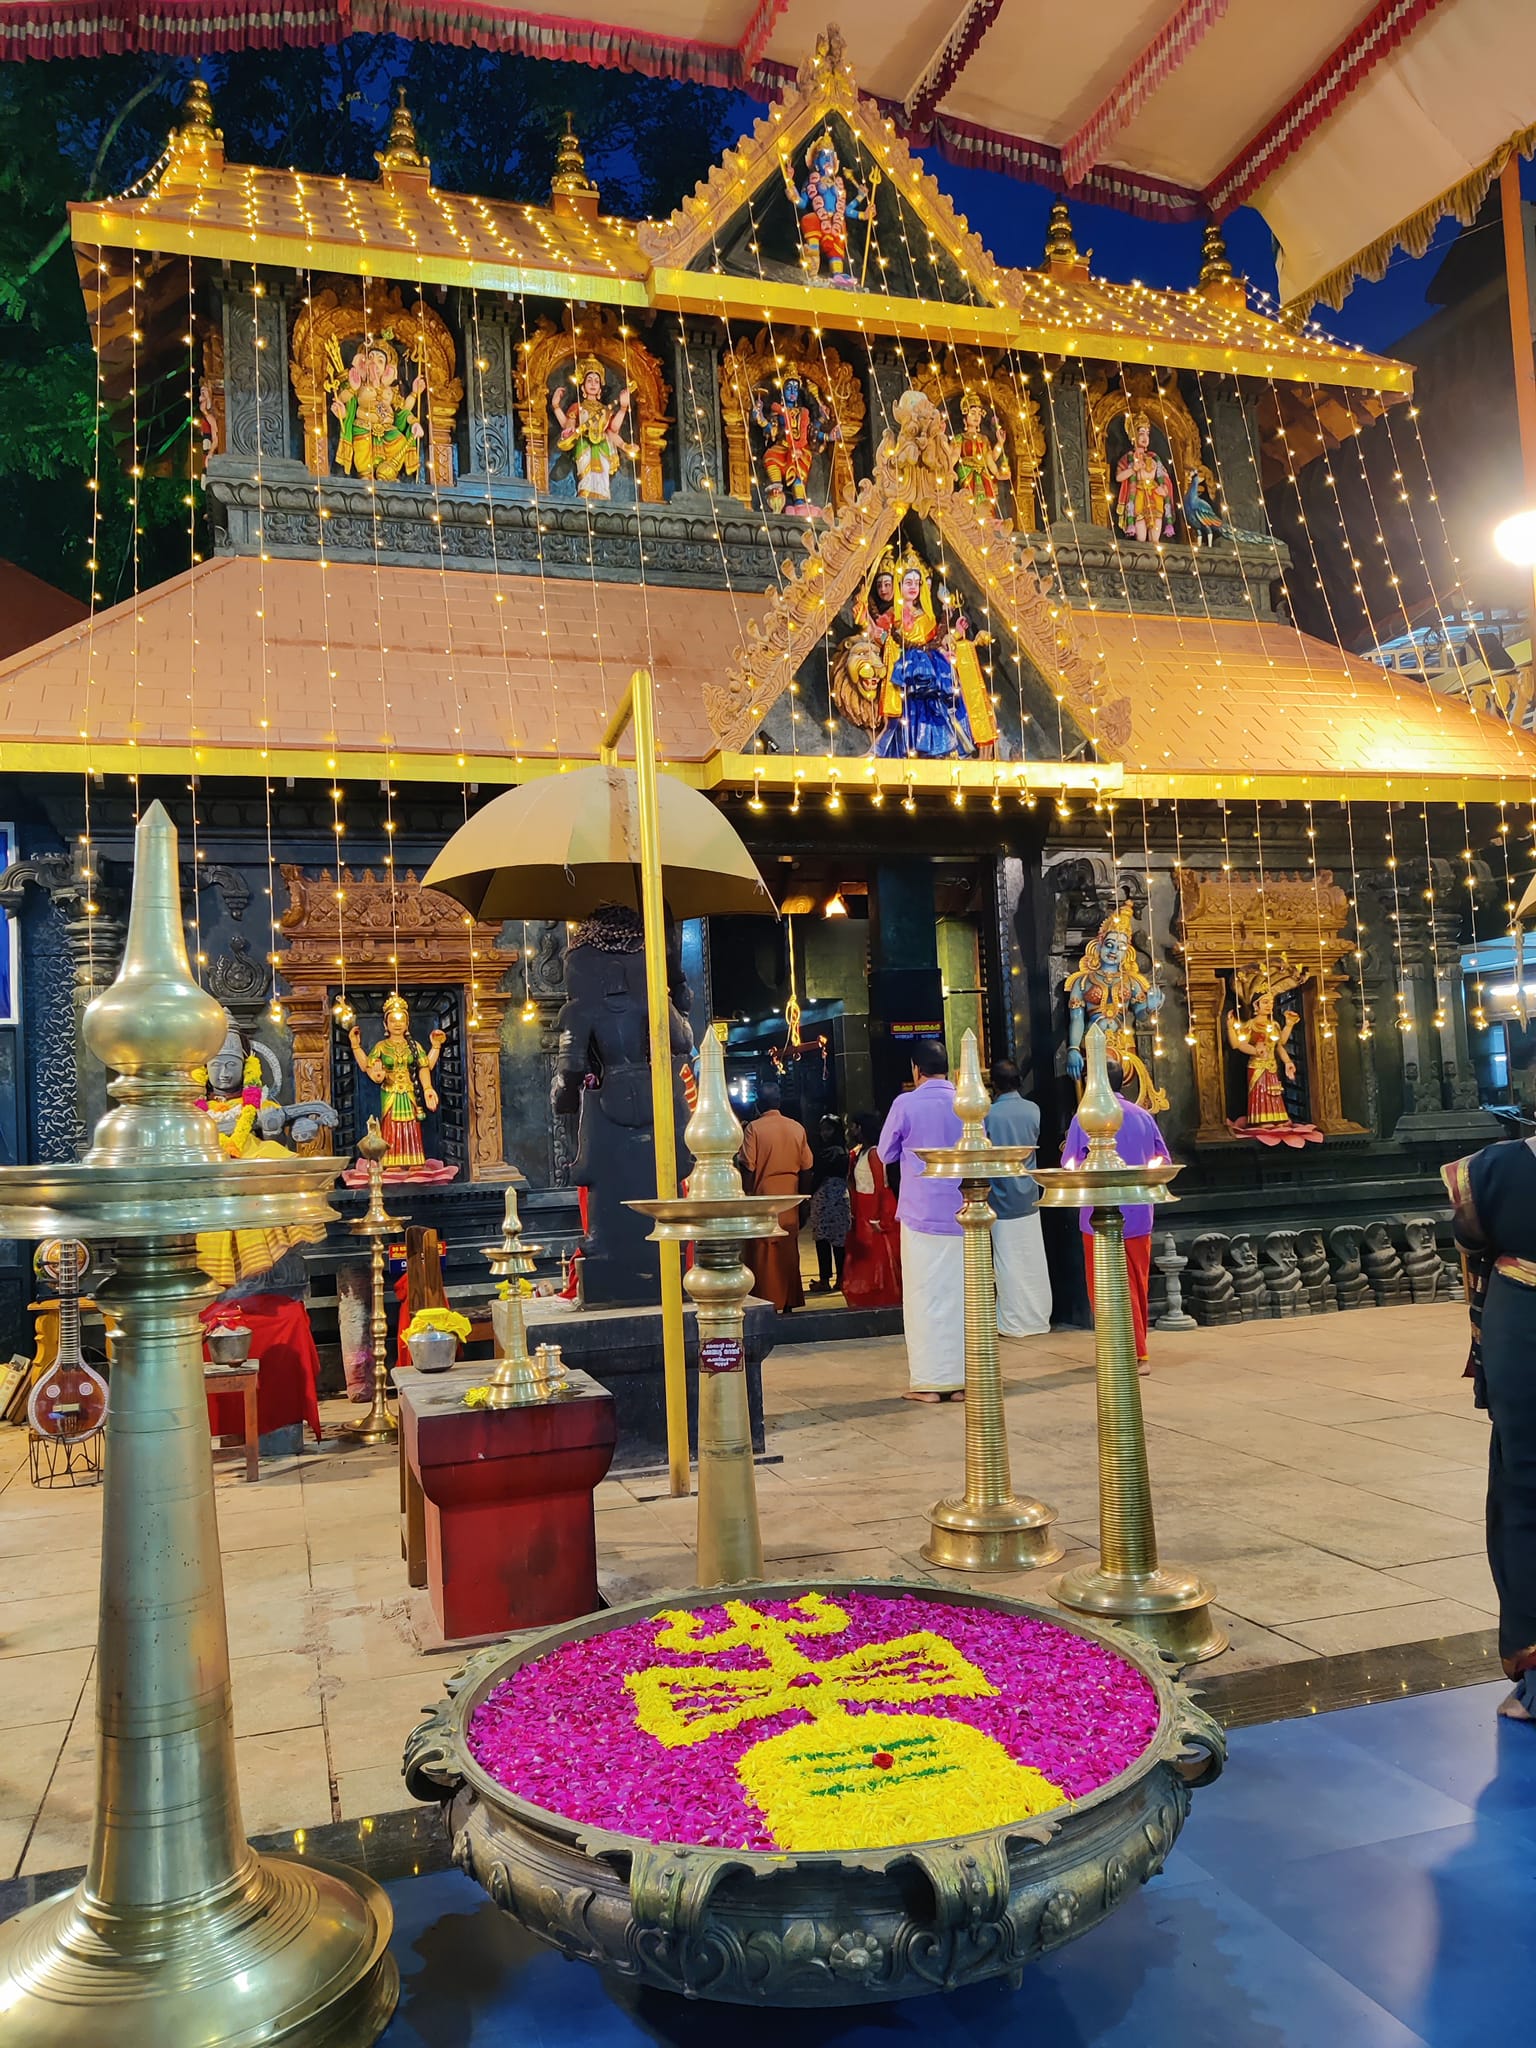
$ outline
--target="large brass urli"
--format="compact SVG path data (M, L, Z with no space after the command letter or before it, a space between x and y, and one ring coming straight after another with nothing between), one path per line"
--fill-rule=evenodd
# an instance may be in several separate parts
M663 1243L693 1242L696 1256L682 1283L697 1308L698 1370L698 1584L702 1587L738 1585L762 1579L763 1565L746 1384L743 1307L753 1280L739 1253L746 1242L785 1235L777 1217L800 1197L744 1194L735 1161L744 1134L730 1104L720 1041L712 1029L705 1034L699 1067L697 1103L683 1136L693 1161L684 1198L636 1200L627 1205L655 1219L654 1239Z
M0 1169L0 1225L11 1238L80 1237L112 1247L118 1268L109 1293L119 1323L106 1434L100 1611L96 1655L96 1782L88 1866L80 1884L0 1925L0 2038L11 2048L360 2048L381 2033L398 1996L388 1900L371 1879L312 1861L257 1855L244 1836L236 1774L228 1641L197 1309L217 1292L196 1264L195 1233L328 1220L332 1160L226 1161L189 1077L222 1043L227 1020L190 975L179 902L176 830L158 801L138 825L134 887L122 971L84 1016L86 1046L115 1072L113 1102L81 1164Z
M966 1482L963 1497L942 1499L929 1511L930 1535L920 1554L931 1564L964 1571L1019 1570L1053 1563L1064 1554L1053 1534L1054 1511L1033 1498L1013 1494L999 1359L991 1233L994 1214L989 1201L991 1179L1027 1174L1035 1148L993 1145L985 1134L985 1116L991 1104L982 1080L975 1034L965 1032L955 1106L963 1126L961 1139L951 1147L918 1149L927 1177L960 1181L962 1200L958 1216L964 1237Z
M1093 1241L1101 1555L1096 1563L1065 1574L1050 1589L1057 1603L1088 1620L1120 1621L1185 1665L1213 1657L1228 1646L1211 1610L1215 1591L1187 1568L1160 1564L1155 1530L1123 1233L1123 1205L1170 1201L1169 1184L1181 1168L1166 1159L1136 1166L1121 1159L1114 1142L1124 1113L1109 1084L1103 1031L1091 1025L1085 1040L1088 1076L1077 1119L1089 1138L1089 1152L1082 1166L1034 1170L1043 1206L1093 1207Z

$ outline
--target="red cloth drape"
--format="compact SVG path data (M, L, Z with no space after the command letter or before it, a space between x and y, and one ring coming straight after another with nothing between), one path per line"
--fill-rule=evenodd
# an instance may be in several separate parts
M894 1306L901 1302L900 1241L895 1199L879 1156L871 1147L866 1154L874 1184L873 1193L861 1193L850 1169L851 1226L846 1245L843 1291L848 1306L858 1308ZM856 1150L852 1157L855 1166L861 1154Z
M317 1441L323 1436L318 1405L319 1357L305 1308L292 1297L262 1293L228 1304L215 1304L201 1312L204 1324L229 1321L231 1309L252 1332L251 1356L260 1360L258 1384L258 1423L262 1435L301 1422L307 1424ZM243 1436L244 1426L243 1398L239 1392L208 1395L210 1426L215 1435Z
M1145 1361L1148 1355L1148 1309L1151 1236L1145 1235L1124 1239L1137 1361ZM1093 1239L1090 1233L1080 1233L1084 1251L1088 1293L1091 1308L1094 1302Z

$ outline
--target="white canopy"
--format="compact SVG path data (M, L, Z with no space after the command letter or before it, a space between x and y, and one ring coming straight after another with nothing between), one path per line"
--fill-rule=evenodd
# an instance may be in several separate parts
M1152 218L1190 219L1253 202L1278 238L1283 297L1339 301L1356 272L1380 276L1395 245L1419 252L1444 212L1469 220L1510 147L1536 146L1536 0L1100 0L1091 10L1040 0L837 0L847 63L916 144L953 160L1003 170ZM318 43L354 31L385 31L770 93L792 74L824 29L828 0L541 0L537 9L462 0L205 0L192 36L184 7L129 6L125 0L0 0L0 51L16 56L78 55L146 47L192 53L282 41Z

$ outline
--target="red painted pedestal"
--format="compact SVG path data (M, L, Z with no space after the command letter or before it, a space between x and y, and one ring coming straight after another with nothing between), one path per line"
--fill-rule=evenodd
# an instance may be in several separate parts
M427 1586L445 1640L494 1635L571 1620L598 1607L593 1492L608 1471L617 1435L613 1399L586 1374L570 1374L568 1394L550 1401L498 1411L464 1408L463 1390L485 1382L488 1368L483 1364L428 1376L405 1370L397 1372L402 1455L407 1481L406 1523L411 1527L412 1494L420 1489Z

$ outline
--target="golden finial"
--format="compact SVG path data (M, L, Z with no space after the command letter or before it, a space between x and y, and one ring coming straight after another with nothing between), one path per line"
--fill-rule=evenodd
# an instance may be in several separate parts
M740 1198L743 1188L735 1160L743 1140L742 1127L731 1107L725 1073L722 1042L714 1030L707 1034L700 1051L696 1104L684 1132L684 1143L694 1162L688 1177L689 1195L703 1201Z
M401 82L397 89L397 103L392 112L389 132L385 150L376 154L376 160L387 176L402 172L424 174L430 174L430 161L420 150L413 118L407 105L405 84Z
M1047 265L1051 270L1061 272L1086 272L1088 260L1077 248L1068 205L1063 200L1053 204L1045 245L1045 257Z
M1202 295L1242 309L1246 307L1246 288L1243 280L1235 276L1221 229L1213 220L1204 229L1201 268L1198 281L1198 289Z
M145 811L136 831L134 883L121 968L114 982L87 1007L81 1030L88 1050L118 1075L107 1087L116 1105L99 1123L86 1163L97 1166L120 1165L150 1157L161 1163L216 1163L220 1155L212 1121L197 1107L192 1068L206 1065L224 1040L227 1024L223 1009L194 979L187 952L179 883L177 831L159 799Z
M568 210L595 219L599 204L599 189L587 172L580 142L575 132L572 113L566 111L564 130L557 146L556 169L551 185L551 205L557 212Z
M211 94L206 80L199 74L190 79L182 109L182 125L171 130L166 181L173 184L179 181L202 182L207 175L221 171L224 160L224 145L222 133L215 124Z

